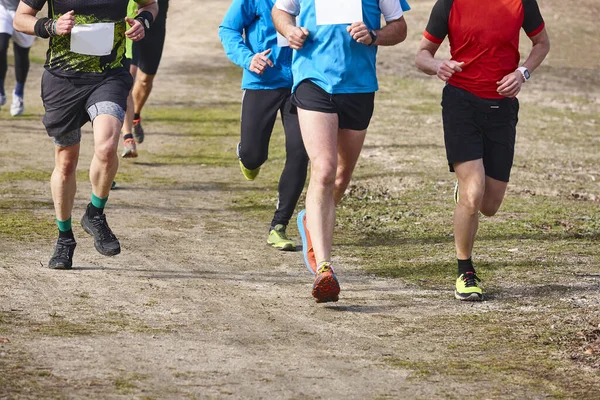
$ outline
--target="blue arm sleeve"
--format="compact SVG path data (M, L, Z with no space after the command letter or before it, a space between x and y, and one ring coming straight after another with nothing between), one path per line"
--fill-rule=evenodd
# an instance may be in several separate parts
M253 0L234 0L219 27L219 36L227 57L235 64L245 69L249 68L251 60L254 54L244 41L243 34L245 28L252 22L256 15Z
M403 12L411 10L411 8L407 1L408 0L400 0L401 7L403 11Z

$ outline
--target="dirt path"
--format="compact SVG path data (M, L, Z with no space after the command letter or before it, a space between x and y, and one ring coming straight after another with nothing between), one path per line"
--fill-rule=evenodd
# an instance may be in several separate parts
M266 233L263 224L231 208L231 200L242 191L263 189L243 182L236 167L220 167L147 162L142 156L134 163L123 161L124 178L110 198L109 221L122 242L122 255L106 259L97 254L89 237L77 226L76 268L68 273L43 269L52 250L53 241L33 235L0 242L0 337L8 337L10 343L0 344L0 369L7 371L0 383L0 398L129 398L152 399L183 398L452 398L471 394L461 380L445 379L423 384L410 366L410 360L435 361L449 346L444 340L430 340L424 320L469 312L464 306L449 299L447 290L422 290L396 279L385 279L367 275L351 258L338 259L343 275L343 297L336 305L316 306L310 296L311 279L302 264L300 253L279 253L261 245ZM238 102L240 96L238 76L232 76L215 31L229 1L201 1L204 11L188 18L197 1L177 0L170 7L167 47L149 107L198 107ZM1 172L23 170L52 171L52 149L38 120L42 110L30 95L32 117L19 120L0 119ZM0 199L48 221L52 211L47 180L7 181ZM147 126L146 152L160 155L185 140L167 120ZM539 397L522 384L504 390L498 380L477 382L479 391L488 388L512 398ZM388 76L405 71L393 67L398 63L408 63L412 53L384 53L382 63ZM73 220L79 219L88 200L90 185L80 178ZM84 136L80 167L86 170L91 156L91 136ZM375 136L364 156L379 154L387 138ZM32 71L28 93L36 93L41 67L37 64ZM503 306L491 301L477 306L477 314L497 309ZM592 301L599 301L590 285L582 288ZM236 139L231 137L226 148L232 154ZM417 11L431 6L429 2L416 4ZM419 35L415 27L410 43L415 44Z

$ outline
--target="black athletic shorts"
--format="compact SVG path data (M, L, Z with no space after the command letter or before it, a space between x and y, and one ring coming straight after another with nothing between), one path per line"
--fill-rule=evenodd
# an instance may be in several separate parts
M99 103L108 102L116 104L126 111L127 106L127 99L134 80L126 69L120 69L99 82L82 80L75 80L55 75L47 71L42 74L41 95L45 110L43 121L49 136L56 137L77 130L90 120L88 109L92 106Z
M365 130L368 128L374 109L374 101L375 93L331 94L328 93L310 80L304 80L298 86L292 96L291 101L294 106L301 109L326 113L333 113L338 114L339 120L338 125L340 129L347 129L359 131Z
M516 98L490 99L483 99L463 89L448 84L444 87L442 99L442 111L446 152L450 171L454 173L453 164L472 160L483 159L486 175L499 181L508 182L513 162L516 136L516 128L518 120L519 103Z
M156 75L162 56L166 34L166 30L167 8L159 6L159 12L150 29L146 32L146 36L141 41L133 42L132 49L132 64L137 66L143 72L148 75Z

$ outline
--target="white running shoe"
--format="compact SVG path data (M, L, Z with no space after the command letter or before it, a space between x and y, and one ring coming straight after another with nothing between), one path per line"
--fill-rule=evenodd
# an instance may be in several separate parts
M22 115L24 111L24 101L23 97L17 95L13 92L12 102L11 106L10 113L13 117Z

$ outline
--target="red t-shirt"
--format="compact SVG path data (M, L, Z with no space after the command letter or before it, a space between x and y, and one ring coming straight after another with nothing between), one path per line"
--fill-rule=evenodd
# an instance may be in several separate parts
M453 60L465 63L461 72L456 72L448 82L452 85L466 90L482 98L503 98L497 92L497 82L517 68L520 59L519 48L519 35L522 27L530 38L543 31L544 23L536 0L438 0L433 9L424 34L425 38L435 43L441 44L445 37L449 37L451 55Z

